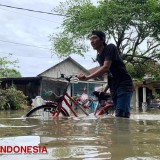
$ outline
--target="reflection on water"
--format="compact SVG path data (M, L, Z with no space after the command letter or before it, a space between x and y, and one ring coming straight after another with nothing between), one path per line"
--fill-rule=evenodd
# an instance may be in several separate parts
M0 155L0 159L6 160L11 159L22 160L50 160L60 160L64 159L71 160L136 160L160 160L160 110L156 110L156 113L153 112L137 114L132 114L131 119L127 119L117 118L111 116L95 117L93 114L87 117L83 115L77 118L72 117L70 118L62 118L62 117L58 120L53 119L48 120L44 120L29 118L26 119L21 117L24 113L24 111L8 112L0 112L0 142L1 146L38 146L36 145L47 146L48 154L6 154Z

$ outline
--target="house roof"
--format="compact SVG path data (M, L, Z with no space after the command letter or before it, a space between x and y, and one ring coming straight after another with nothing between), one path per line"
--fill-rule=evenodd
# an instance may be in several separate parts
M1 87L2 86L7 83L12 83L16 84L14 83L19 84L26 84L30 82L37 82L41 80L43 78L41 77L19 77L15 78L13 77L9 77L7 78L0 78L1 83Z
M3 78L4 77L0 78L0 81L29 81L34 80L32 81L36 80L39 80L43 78L41 77L5 77Z
M59 63L58 63L50 68L39 74L36 76L42 76L40 75L46 72L48 72L48 71L53 69L59 65L60 65L65 62L67 61L71 61L73 63L85 72L89 74L91 73L85 68L73 59L70 57L67 58Z

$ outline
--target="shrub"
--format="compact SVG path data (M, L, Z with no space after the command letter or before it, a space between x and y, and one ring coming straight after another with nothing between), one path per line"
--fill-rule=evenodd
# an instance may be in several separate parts
M22 91L17 90L13 87L7 89L6 90L0 89L0 101L1 101L0 105L0 109L3 110L11 109L14 110L22 108L23 105L26 104L26 98L27 98L23 93Z

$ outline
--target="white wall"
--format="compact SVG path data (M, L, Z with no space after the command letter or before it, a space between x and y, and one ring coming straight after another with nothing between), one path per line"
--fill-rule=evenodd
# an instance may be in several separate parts
M84 70L80 69L80 68L70 61L66 61L56 66L52 69L49 70L41 74L41 76L43 76L55 78L59 78L62 73L66 75L77 75L82 72L84 73Z

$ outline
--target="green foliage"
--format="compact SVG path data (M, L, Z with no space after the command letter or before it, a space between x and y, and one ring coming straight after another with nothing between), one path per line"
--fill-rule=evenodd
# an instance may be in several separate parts
M72 53L77 53L79 55L83 56L82 51L87 50L87 47L83 44L82 44L78 41L75 40L73 43L72 38L71 36L70 39L68 35L67 37L63 32L63 36L59 35L58 34L56 38L54 37L53 39L53 36L50 36L50 40L52 41L52 46L54 46L54 49L52 49L53 53L62 53L60 54L56 54L60 57L67 57ZM58 45L61 44L60 46ZM77 45L79 46L76 46Z
M62 26L63 31L59 34L49 36L52 43L52 50L56 52L60 56L68 57L72 53L82 55L88 50L87 42L87 38L91 31L97 29L106 32L108 41L114 39L120 53L123 57L125 59L131 63L140 62L142 59L147 57L151 59L160 59L159 55L160 45L160 39L159 35L160 31L160 2L157 0L147 0L143 1L127 0L124 1L120 0L112 0L104 1L100 0L95 4L91 3L90 0L66 0L53 10L59 13L65 15ZM134 57L139 57L135 60Z
M7 89L6 90L2 89L0 89L0 102L1 100L0 106L0 110L5 110L9 109L14 110L22 108L23 105L26 104L26 99L27 97L22 93L24 92L20 91L17 90L13 87Z
M9 60L9 57L0 57L0 77L21 77L21 76L20 72L15 69L11 68L13 67L17 67L15 68L19 67L17 66L18 60L14 60L14 61ZM12 54L9 54L10 57Z
M22 77L21 76L20 72L14 69L11 69L7 68L5 69L1 69L0 72L0 77L16 77L14 78L18 77Z
M132 77L136 79L140 79L141 80L144 76L146 72L146 66L137 64L138 65L133 66L132 64L127 64L126 66L128 71Z
M142 80L144 78L145 74L150 74L152 79L156 79L155 80L160 78L160 74L159 76L160 70L160 65L158 64L154 64L156 63L150 60L141 60L140 63L138 63L134 65L130 63L126 64L126 67L131 76L136 79Z
M154 99L159 99L160 98L160 94L156 93L153 94Z

